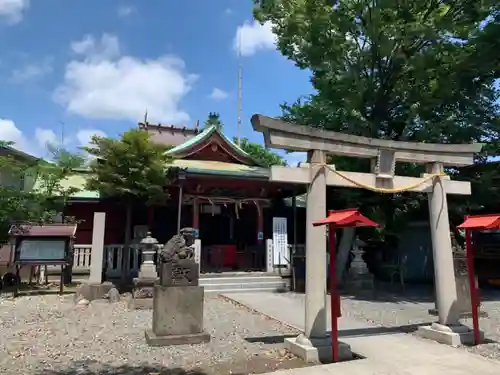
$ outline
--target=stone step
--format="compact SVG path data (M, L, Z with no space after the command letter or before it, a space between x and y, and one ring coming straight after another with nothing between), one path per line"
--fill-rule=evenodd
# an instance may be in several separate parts
M200 285L205 287L205 292L210 293L214 292L219 293L244 292L271 291L277 291L289 289L290 281L277 276L239 276L235 277L200 278Z
M242 284L264 283L275 282L282 283L285 279L279 276L233 276L228 277L224 276L216 277L208 277L200 276L200 284L204 286L220 284L231 284L235 283Z
M274 288L265 288L243 289L221 289L217 290L205 289L205 294L213 295L216 294L225 294L238 293L236 294L243 293L248 293L265 292L274 293L283 291L280 287L279 289L272 287Z

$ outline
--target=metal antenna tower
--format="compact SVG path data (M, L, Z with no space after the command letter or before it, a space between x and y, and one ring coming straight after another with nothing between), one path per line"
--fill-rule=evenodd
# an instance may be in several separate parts
M241 44L241 30L238 34L238 57L237 55L238 61L238 93L237 106L238 104L237 111L237 139L238 145L240 145L241 133L241 123L242 101L242 67Z

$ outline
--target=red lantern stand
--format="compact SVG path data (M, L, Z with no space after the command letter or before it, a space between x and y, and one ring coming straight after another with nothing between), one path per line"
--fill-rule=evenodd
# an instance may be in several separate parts
M496 214L492 215L464 216L464 222L456 228L465 230L466 242L466 250L467 266L469 278L469 283L471 302L474 337L474 342L477 346L480 342L479 317L479 312L478 310L480 305L479 290L475 277L474 262L473 245L472 241L471 230L487 230L500 229L500 215Z
M346 209L344 210L329 210L327 218L316 221L311 225L316 226L329 225L329 239L330 261L329 265L330 281L331 317L332 360L337 363L339 359L338 332L338 318L341 317L341 309L340 296L337 289L336 276L336 250L335 230L339 228L354 227L377 227L379 225L361 214L358 209Z

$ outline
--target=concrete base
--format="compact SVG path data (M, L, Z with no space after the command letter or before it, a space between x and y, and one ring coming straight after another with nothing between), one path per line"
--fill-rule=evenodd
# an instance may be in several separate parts
M472 318L472 312L467 312L463 311L459 313L459 318L462 319L467 319ZM429 309L428 312L430 315L437 316L439 315L437 308L431 308L433 309ZM488 313L479 309L478 312L478 316L482 318L486 318L488 317Z
M145 330L145 335L146 341L149 346L159 346L182 345L187 345L200 344L209 342L211 338L209 333L204 332L191 334L177 335L173 335L159 336L154 333L151 329Z
M302 334L295 338L289 338L285 339L285 348L293 354L302 359L308 363L327 363L333 361L332 354L332 344L330 338L318 339L309 339ZM345 361L352 360L353 356L350 345L339 341L339 361Z
M467 327L462 325L454 326L446 326L438 323L434 323L430 326L419 327L417 334L418 336L451 346L456 347L464 345L474 345L474 338L473 331ZM480 332L481 341L484 339L484 333Z
M104 299L111 289L116 287L112 282L105 282L103 283L83 283L78 286L75 297L75 300L81 299L85 299L89 301L100 299Z

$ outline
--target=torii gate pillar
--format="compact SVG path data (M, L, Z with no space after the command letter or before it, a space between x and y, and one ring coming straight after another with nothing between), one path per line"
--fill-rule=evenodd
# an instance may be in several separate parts
M447 194L470 195L471 191L470 183L465 181L454 181L441 174L444 166L465 166L474 164L474 154L481 152L482 144L434 144L386 140L369 138L295 125L262 115L254 115L251 120L254 130L263 132L266 147L308 152L309 165L301 165L297 168L272 166L269 180L308 185L307 209L306 256L306 293L305 332L295 340L312 350L326 334L326 304L325 299L326 247L324 230L312 227L311 223L326 215L326 185L357 188L371 188L379 192L393 193L399 190L428 193L431 230L433 246L437 306L439 311L439 323L418 330L422 336L447 344L468 343L471 331L459 324L457 308L457 296L448 219ZM325 154L337 155L370 159L373 167L371 173L341 172L325 164ZM429 176L415 177L395 175L395 166L398 161L428 165Z
M311 173L310 180L311 182L308 186L306 206L306 221L308 224L306 228L306 281L305 290L306 296L305 307L305 337L300 338L306 344L311 344L309 338L325 338L327 329L327 315L325 307L328 304L325 302L326 292L326 266L327 262L326 235L325 226L313 227L310 223L323 219L327 213L326 202L326 172L323 166L326 161L326 154L321 151L310 151L308 154L308 160L311 165L310 169Z

